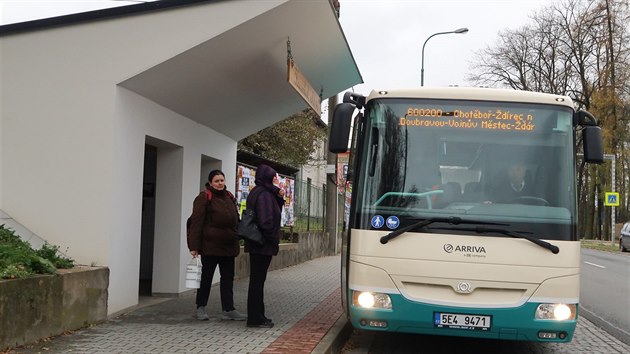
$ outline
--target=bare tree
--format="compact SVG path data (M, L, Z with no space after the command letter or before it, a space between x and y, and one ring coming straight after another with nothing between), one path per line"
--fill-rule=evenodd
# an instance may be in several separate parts
M572 98L577 109L588 109L598 117L604 132L606 152L615 154L618 165L616 178L617 190L626 191L629 185L630 154L628 150L630 143L630 50L629 32L630 20L628 0L567 0L550 5L531 15L531 22L522 28L500 31L496 45L481 49L473 58L467 80L474 85L497 87L562 94ZM603 192L611 189L610 166L590 166L587 170L583 164L578 164L578 202L581 210L587 211L586 218L580 218L580 231L595 235L600 233L597 222L598 210L592 207L600 200ZM622 220L630 217L628 206L629 198L627 194L621 198L621 204L617 211Z

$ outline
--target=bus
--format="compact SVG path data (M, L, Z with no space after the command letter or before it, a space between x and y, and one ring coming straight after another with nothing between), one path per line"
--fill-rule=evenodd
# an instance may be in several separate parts
M576 108L568 96L501 89L449 87L373 91L366 97L349 91L334 109L328 149L335 154L350 151L347 179L352 189L350 208L341 240L341 274L342 304L348 320L354 328L362 330L547 342L571 342L579 313L580 275L580 241L577 232L576 163L602 163L604 159L601 130L592 114ZM521 176L519 195L512 195L504 184L511 184L515 173ZM580 145L583 151L583 160L577 161ZM514 165L520 165L519 173L511 171Z

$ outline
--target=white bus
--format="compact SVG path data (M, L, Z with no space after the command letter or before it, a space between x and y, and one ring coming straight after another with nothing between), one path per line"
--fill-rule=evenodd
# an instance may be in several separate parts
M582 140L585 162L603 163L602 133L594 117L586 111L575 112L572 100L565 96L519 91L478 88L420 88L408 90L373 91L368 97L346 92L343 102L335 108L328 149L335 153L351 151L348 181L353 185L347 230L342 235L342 300L347 317L355 329L516 340L560 342L571 342L579 312L580 244L576 229L578 214L576 206L576 158L578 142Z

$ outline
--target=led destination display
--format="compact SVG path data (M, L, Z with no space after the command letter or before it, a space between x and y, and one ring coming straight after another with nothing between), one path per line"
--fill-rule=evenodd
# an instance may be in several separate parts
M466 108L462 109L444 110L440 108L426 107L428 108L415 108L409 107L405 116L399 119L399 125L403 126L416 127L454 128L508 131L529 132L535 131L537 118L531 111L505 110L500 108L483 110Z

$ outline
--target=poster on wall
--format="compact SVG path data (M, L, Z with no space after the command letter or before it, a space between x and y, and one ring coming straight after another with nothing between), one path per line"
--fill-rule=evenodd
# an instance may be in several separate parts
M294 179L279 175L279 187L285 191L285 204L282 210L282 217L281 226L294 226L294 193L295 183Z
M347 224L349 220L350 200L351 202L352 187L351 183L347 180L348 175L349 161L349 153L341 153L337 155L337 179L338 193L344 196L344 220Z
M248 196L250 191L254 188L255 173L255 169L240 165L237 165L237 175L236 196L237 204L239 208L239 215L243 215L242 214L246 207L246 200Z
M237 204L239 207L239 215L245 210L247 197L252 189L255 187L255 168L244 165L237 164L237 179L236 194ZM285 204L282 209L281 226L294 226L294 202L295 180L287 176L279 175L278 177L279 183L278 187L284 189L285 193Z
M349 153L338 153L337 156L337 171L336 175L337 179L338 193L341 194L345 193L347 177L348 169L349 157Z

